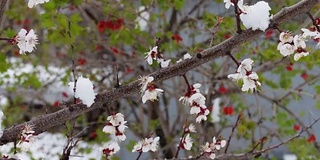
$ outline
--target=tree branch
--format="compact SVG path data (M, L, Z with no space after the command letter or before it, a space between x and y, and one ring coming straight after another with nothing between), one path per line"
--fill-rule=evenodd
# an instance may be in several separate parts
M37 135L51 128L62 124L67 121L77 117L78 116L91 111L95 109L110 105L112 101L115 101L119 99L139 92L141 86L140 81L137 80L133 82L116 89L112 89L106 92L98 94L96 97L95 102L91 107L87 107L82 104L76 104L71 106L75 109L71 112L67 107L57 112L40 116L32 120L22 124L16 125L4 130L3 136L0 139L0 145L3 145L9 142L13 142L17 140L19 135L25 124L33 126ZM258 30L254 31L249 29L241 32L241 34L238 34L229 39L222 42L220 44L205 50L201 53L202 57L201 59L194 57L193 58L177 64L171 66L167 68L160 69L154 72L149 75L154 77L156 82L162 81L176 76L182 75L188 71L212 60L222 56L226 56L227 51L229 51L234 48L255 37L256 37L264 32ZM298 15L307 12L312 7L318 3L318 0L303 0L298 3L292 6L284 8L273 17L272 24L269 25L274 27L274 24L279 24L285 21L289 20Z

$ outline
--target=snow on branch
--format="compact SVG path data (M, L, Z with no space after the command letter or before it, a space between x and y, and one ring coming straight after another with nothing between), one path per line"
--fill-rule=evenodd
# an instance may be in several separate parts
M140 81L136 79L136 81L118 88L115 88L110 91L96 95L95 102L89 108L82 104L78 104L72 105L73 110L71 110L67 107L59 111L53 113L40 116L30 121L5 129L3 135L0 139L0 145L3 145L7 143L17 141L24 125L30 125L34 127L35 134L39 134L51 128L62 124L78 116L91 111L95 109L110 105L112 101L115 101L119 99L139 92L141 87ZM230 50L263 33L263 32L258 30L254 31L250 29L247 29L213 47L206 49L198 55L192 58L168 67L160 69L148 75L154 77L154 82L159 82L176 76L180 76L190 70L219 57L226 56ZM303 0L292 6L284 8L272 17L269 28L274 28L279 24L289 20L296 16L307 12L318 3L318 0Z

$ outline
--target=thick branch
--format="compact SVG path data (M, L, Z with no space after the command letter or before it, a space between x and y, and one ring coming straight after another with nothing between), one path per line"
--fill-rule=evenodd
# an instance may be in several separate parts
M129 84L116 89L113 89L104 93L101 93L96 97L95 102L92 106L88 108L81 104L71 105L75 109L71 111L67 108L61 110L54 113L43 115L25 123L10 127L4 131L3 135L0 139L0 145L17 140L20 133L24 125L28 124L33 126L37 135L55 126L61 125L67 121L77 117L78 116L93 110L97 108L107 107L111 102L119 99L133 94L139 92L140 87L140 83L138 80ZM154 77L156 82L162 81L173 77L182 75L188 71L212 60L222 56L225 56L227 52L234 48L255 37L263 33L262 31L253 31L250 29L244 31L225 41L220 43L220 44L205 50L201 53L201 58L193 57L193 58L177 64L171 66L167 68L160 69L154 72L149 75ZM299 14L307 12L309 9L318 3L318 0L304 0L290 7L285 7L278 13L274 17L272 23L274 23L269 25L274 27L274 24L278 24L291 19L295 16Z

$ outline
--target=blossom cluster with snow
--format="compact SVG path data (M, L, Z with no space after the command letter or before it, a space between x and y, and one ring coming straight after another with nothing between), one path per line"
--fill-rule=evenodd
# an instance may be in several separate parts
M264 31L267 29L270 23L270 14L269 12L271 9L268 3L264 1L260 1L255 4L251 6L245 5L243 1L244 0L238 0L237 7L238 5L240 16L240 18L243 24L247 29L251 28L253 30L259 30L257 29ZM234 1L232 0L224 0L225 6L228 10L232 4L233 7L234 5Z
M142 97L142 102L145 103L146 103L147 100L153 101L158 99L158 96L162 95L163 91L162 89L156 88L155 84L153 83L154 77L150 76L146 77L141 77L140 81L142 82L140 84L142 85L141 89Z
M229 73L228 78L234 81L238 81L242 79L243 83L241 90L244 92L250 91L252 92L257 89L258 86L261 86L261 84L258 80L258 74L257 76L256 72L252 72L252 65L254 61L252 59L248 58L244 60L243 60L239 66L236 73L234 74L230 74Z
M205 102L206 98L200 93L200 89L201 85L200 83L196 83L196 84L189 86L187 91L184 96L180 97L179 101L182 101L183 104L187 106L191 107L190 112L190 114L194 114L197 116L195 121L199 123L204 120L205 121L207 120L207 116L210 112L207 108L205 104Z

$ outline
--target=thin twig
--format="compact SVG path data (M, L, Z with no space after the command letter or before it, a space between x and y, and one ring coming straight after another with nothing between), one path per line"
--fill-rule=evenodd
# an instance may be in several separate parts
M235 131L235 130L239 124L240 120L243 115L243 111L241 111L238 116L236 122L232 128L232 130L227 142L226 148L224 152L225 153L227 153L230 143L232 137Z

